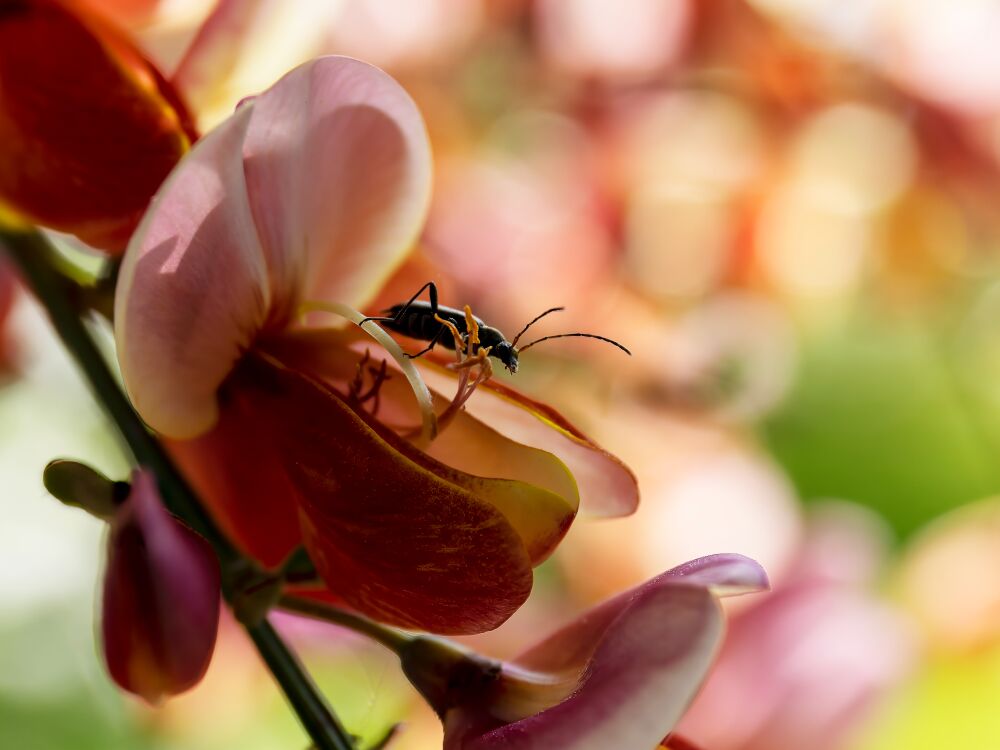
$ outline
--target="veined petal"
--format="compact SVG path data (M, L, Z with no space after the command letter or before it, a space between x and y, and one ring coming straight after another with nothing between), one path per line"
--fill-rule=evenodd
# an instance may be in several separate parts
M302 514L305 543L327 586L353 608L389 624L442 633L472 633L497 627L526 599L531 587L531 561L524 543L505 515L511 505L537 506L562 505L564 500L542 488L515 481L479 478L444 466L361 413L353 411L335 392L307 376L254 356L241 364L232 386L246 391L271 435L288 471ZM572 513L554 519L554 534L563 534L572 518Z
M610 517L632 514L638 505L639 496L636 478L623 462L594 443L553 408L529 398L509 387L491 380L486 383L469 399L466 408L469 415L514 441L550 452L565 463L578 484L581 512L595 516ZM444 393L454 389L454 375L437 365L427 364L421 371L429 387Z
M200 141L163 185L129 245L119 276L115 312L116 342L125 385L139 414L156 430L173 438L189 438L205 432L215 424L219 413L215 393L236 362L266 323L271 299L267 268L249 209L240 150L252 112L249 105Z
M312 299L328 299L359 308L371 298L405 256L424 221L430 196L431 156L425 128L416 106L398 83L377 68L347 57L322 57L298 67L253 101L255 111L244 147L247 182L253 214L268 257L282 261L271 266L272 282L281 289L280 298L303 294Z
M585 613L514 660L491 698L471 706L456 708L446 716L446 750L483 750L494 748L529 750L557 747L567 750L605 750L610 747L636 749L653 748L671 731L703 681L720 642L723 626L721 610L708 585L721 581L748 590L767 581L761 569L752 562L735 554L702 559L668 572ZM570 696L522 719L504 724L501 716L532 688L519 678L519 670L538 678L547 674L552 679L547 684L539 680L541 694L561 695L551 684L563 678L568 684L561 694Z
M186 111L173 89L123 35L102 20L54 1L9 0L0 7L0 169L0 200L14 216L78 235L84 242L120 254L153 194L196 136Z

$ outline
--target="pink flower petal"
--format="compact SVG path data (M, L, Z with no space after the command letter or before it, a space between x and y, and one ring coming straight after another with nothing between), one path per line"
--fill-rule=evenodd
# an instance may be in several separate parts
M154 704L164 696L183 692L199 682L209 665L217 634L220 603L220 575L217 561L207 542L170 515L161 503L153 476L139 471L133 477L132 492L117 513L112 524L103 596L102 625L104 654L111 675L120 686Z
M453 710L446 717L446 750L483 750L490 748L589 750L653 748L672 730L703 681L720 642L723 628L722 615L711 587L721 586L727 590L756 590L767 585L766 575L753 561L738 555L719 555L694 561L665 573L594 608L515 659L508 670L515 680L519 669L554 678L576 680L568 698L526 718L503 725L495 716L503 711L505 678L491 701Z
M270 302L266 265L247 202L240 149L253 110L248 106L200 141L165 182L136 232L125 255L116 292L116 341L125 385L139 414L156 430L175 438L192 437L209 429L217 419L216 390L267 319Z
M361 308L400 264L423 224L430 196L431 158L426 132L418 110L404 90L388 75L365 63L345 57L321 57L295 69L254 101L255 113L243 148L250 201L262 241L272 256L284 258L274 282L287 293L303 278L307 287L298 290L310 298L323 298Z
M167 180L133 238L124 262L116 302L116 335L125 383L139 413L154 429L177 439L206 433L217 421L216 391L238 359L264 329L277 333L296 315L303 297L325 297L359 306L395 268L423 220L429 195L430 153L422 121L412 101L391 78L371 66L346 58L326 57L298 67L203 139Z

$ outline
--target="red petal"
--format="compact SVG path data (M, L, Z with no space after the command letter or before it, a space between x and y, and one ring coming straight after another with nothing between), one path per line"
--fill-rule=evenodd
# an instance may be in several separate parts
M505 492L486 498L499 509L519 534L534 566L544 561L562 540L578 509L579 499L575 480L561 460L551 453L513 441L491 426L472 418L463 408L424 451L431 457L465 474L511 480L548 490L547 494L533 493L529 496ZM360 354L346 348L358 329L353 327L346 329L301 329L289 332L267 343L267 351L280 361L344 392L356 373ZM379 422L394 426L396 433L406 433L405 425L419 424L420 417L411 387L395 367L390 367L391 376L380 387ZM435 411L440 415L448 407L449 399L431 390Z
M216 558L206 541L171 516L162 505L152 475L136 472L131 493L112 523L104 587L102 625L104 654L111 675L120 686L152 703L167 695L183 692L197 683L205 673L214 649L219 617L220 576Z
M120 253L149 200L194 137L189 118L177 96L152 65L117 31L94 17L74 14L56 0L11 0L0 9L0 167L0 201L26 220L76 234L87 243Z
M245 393L224 387L219 403L219 419L215 427L207 433L191 440L165 440L167 447L224 531L246 553L267 567L275 568L303 541L298 512L281 460Z
M327 586L351 606L372 617L394 625L443 633L473 633L495 628L508 618L528 596L532 583L530 559L520 537L488 497L500 494L552 494L521 482L473 477L438 463L367 417L352 410L337 394L308 377L257 358L248 358L234 375L234 388L241 390L265 423L288 470L301 510L306 545Z

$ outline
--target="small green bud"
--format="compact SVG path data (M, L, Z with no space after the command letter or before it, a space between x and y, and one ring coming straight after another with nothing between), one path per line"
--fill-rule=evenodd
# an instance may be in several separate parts
M110 521L118 505L128 493L129 487L127 483L113 481L87 465L73 460L58 459L49 463L45 468L43 474L43 483L49 493L65 504L80 508L103 521Z

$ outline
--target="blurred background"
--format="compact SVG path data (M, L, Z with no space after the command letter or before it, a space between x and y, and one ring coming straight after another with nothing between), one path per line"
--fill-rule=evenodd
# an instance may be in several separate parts
M525 355L515 386L552 404L636 471L644 500L633 519L578 520L555 557L538 570L530 603L499 631L469 641L496 656L511 654L593 602L695 556L731 550L758 558L773 578L775 593L732 602L730 632L716 669L680 730L707 750L983 750L1000 747L1000 128L1000 4L994 0L619 0L227 1L89 1L129 31L178 83L206 129L300 61L322 53L348 54L378 64L398 78L418 102L431 134L438 172L430 221L407 272L439 282L446 304L471 304L478 315L509 333L549 306L568 307L539 326L539 333L590 331L620 340L635 356L586 339L549 342ZM238 628L226 624L207 681L187 695L152 711L113 690L95 651L93 608L102 552L100 523L47 499L39 478L48 459L68 455L123 477L128 467L100 413L27 296L0 282L0 316L6 316L0 409L0 747L22 750L304 748L306 741ZM392 748L416 750L441 746L437 720L406 685L389 655L330 626L281 620L351 731L372 740L398 720L406 724Z

